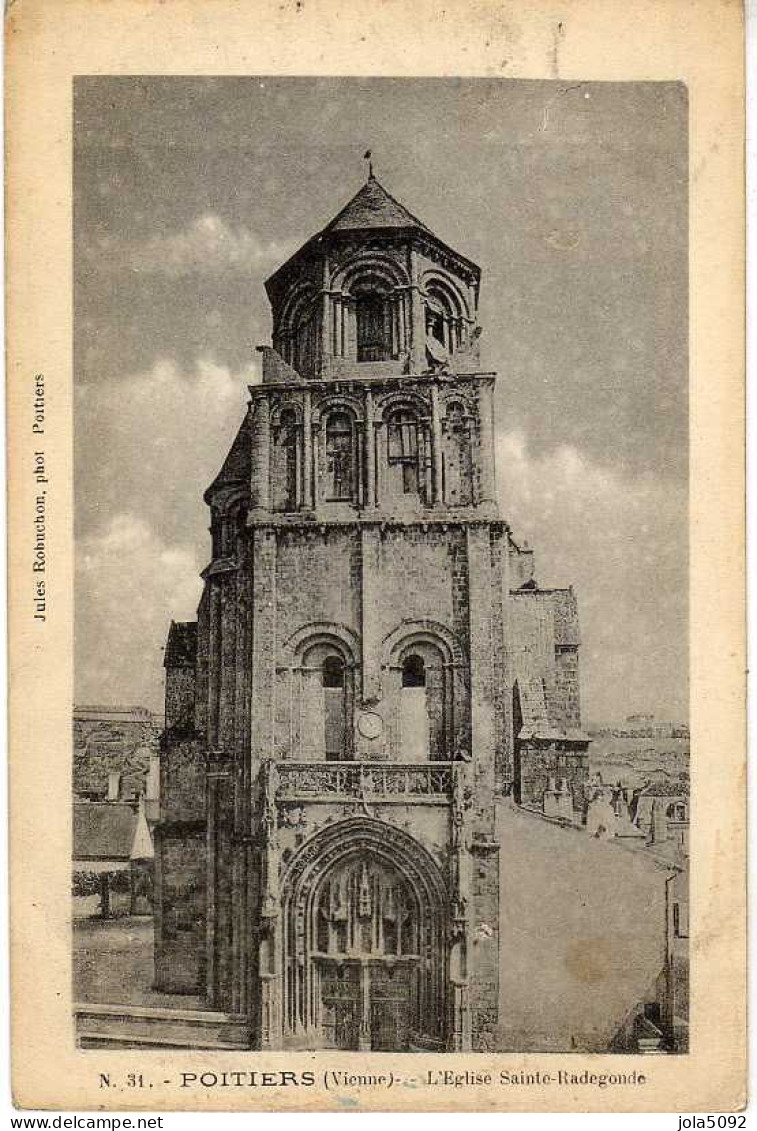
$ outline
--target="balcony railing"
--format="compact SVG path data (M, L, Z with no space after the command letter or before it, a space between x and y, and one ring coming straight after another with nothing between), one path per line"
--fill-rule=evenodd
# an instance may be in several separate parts
M452 764L445 762L422 764L408 764L364 762L280 762L277 767L279 776L278 798L285 801L294 800L327 801L343 797L351 797L400 803L447 803L452 791Z

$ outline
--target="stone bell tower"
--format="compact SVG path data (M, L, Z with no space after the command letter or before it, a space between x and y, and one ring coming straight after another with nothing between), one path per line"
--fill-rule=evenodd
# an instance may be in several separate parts
M204 990L209 1006L248 1018L255 1047L399 1050L495 1048L499 1012L500 876L495 800L513 791L521 803L540 799L554 776L581 812L587 745L578 731L577 618L572 591L539 591L533 579L533 556L515 543L495 501L493 395L495 375L480 368L478 313L480 269L440 240L371 177L355 197L265 283L273 314L273 345L260 347L264 380L251 388L249 410L220 473L204 495L211 512L212 553L196 625L172 625L166 652L167 700L157 874L156 973L162 989Z

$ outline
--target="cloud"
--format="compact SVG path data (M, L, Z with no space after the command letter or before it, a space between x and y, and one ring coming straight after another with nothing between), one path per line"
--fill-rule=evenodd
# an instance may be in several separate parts
M105 384L81 384L76 388L77 504L78 535L103 528L113 514L129 511L139 515L171 543L194 537L200 545L206 540L207 515L201 494L216 475L244 417L249 385L259 378L255 369L241 375L204 358L197 361L192 369L184 370L172 358L163 358L148 369Z
M592 721L615 720L621 714L647 710L661 717L688 717L688 607L687 490L680 480L650 472L634 476L595 461L570 444L542 453L530 450L523 432L500 433L496 447L499 494L503 517L511 523L516 541L524 537L535 550L538 580L543 587L574 586L578 596L582 630L581 662L585 717Z
M81 702L140 703L160 710L163 684L162 652L170 620L193 619L202 586L198 575L201 564L196 546L189 543L170 545L142 518L130 512L115 513L103 530L76 541L77 608L75 654L77 699Z
M85 252L90 262L100 268L125 269L142 274L155 275L176 279L188 276L207 276L230 273L249 274L259 272L286 260L296 249L296 245L288 241L265 240L245 227L232 228L218 215L209 212L195 218L183 228L158 232L146 240L128 243L111 236L104 236L86 246Z
M188 372L166 357L149 368L105 385L79 385L76 389L76 491L77 513L76 550L76 694L78 701L139 702L159 708L163 685L162 652L170 619L193 619L201 588L199 575L209 557L208 512L201 495L219 469L244 416L248 385L258 374L239 374L202 358Z
M254 369L246 376L232 374L229 369L205 358L198 359L192 372L182 372L172 358L161 358L148 371L129 375L102 393L111 402L115 399L121 412L131 404L139 415L148 404L152 412L160 413L162 427L168 422L166 418L172 415L181 418L181 428L187 428L186 410L195 413L215 410L215 414L222 415L230 403L236 405L255 375ZM85 400L90 395L87 386L82 384L77 391ZM206 417L199 422L205 425Z

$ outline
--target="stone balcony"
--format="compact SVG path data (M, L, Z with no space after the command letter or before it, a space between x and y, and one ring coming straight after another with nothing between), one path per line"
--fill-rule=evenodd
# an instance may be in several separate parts
M432 762L421 764L380 763L364 761L340 761L336 762L280 762L277 766L279 781L276 799L283 801L332 802L337 799L348 798L364 799L374 802L406 804L449 804L453 783L453 764L449 762Z

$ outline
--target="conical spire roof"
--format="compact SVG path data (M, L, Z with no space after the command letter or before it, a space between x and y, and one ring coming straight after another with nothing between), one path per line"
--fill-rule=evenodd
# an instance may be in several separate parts
M289 271L302 261L302 257L314 250L320 248L329 237L351 232L390 231L420 234L429 238L476 278L480 277L480 270L477 265L445 244L432 230L395 199L371 173L366 182L331 221L317 234L310 239L266 280L266 288L270 296L280 280L285 279Z
M372 174L365 184L326 227L324 233L353 230L399 228L417 228L429 234L433 234L430 229L414 216L387 191Z

